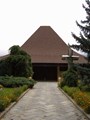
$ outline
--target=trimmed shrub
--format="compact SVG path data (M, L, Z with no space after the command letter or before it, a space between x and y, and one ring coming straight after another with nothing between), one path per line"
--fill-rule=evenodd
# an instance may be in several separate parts
M15 77L11 76L10 78L9 76L3 77L4 76L0 77L0 84L4 86L5 87L11 87L9 88L14 87L19 87L25 85L29 86L28 87L33 83L34 86L35 82L33 79L31 80L27 78L23 77Z
M77 73L73 70L68 70L66 71L62 74L63 78L63 83L61 84L69 86L70 87L76 87L78 82L77 83L78 77Z
M29 88L33 88L34 84L36 84L36 81L32 79L30 79Z

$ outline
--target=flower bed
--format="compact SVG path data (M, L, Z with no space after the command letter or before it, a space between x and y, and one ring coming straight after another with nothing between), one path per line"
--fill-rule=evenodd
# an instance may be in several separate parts
M17 99L28 87L29 86L25 85L24 86L16 88L3 88L0 92L0 112L4 111L7 106L12 102L16 101Z
M62 89L70 96L74 99L79 106L87 113L90 114L90 98L89 94L88 94L85 92L79 91L81 90L77 87L72 87L64 86Z

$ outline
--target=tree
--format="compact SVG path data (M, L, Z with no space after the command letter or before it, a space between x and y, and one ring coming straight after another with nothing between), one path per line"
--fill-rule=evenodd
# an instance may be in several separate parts
M74 44L70 46L77 50L80 50L86 53L87 53L87 57L86 57L89 64L90 60L90 1L88 0L86 0L87 8L84 4L83 7L85 9L87 16L86 15L86 20L82 20L84 21L81 20L81 23L80 25L76 20L77 27L78 26L81 30L79 37L77 36L73 33L72 34L73 38L77 41L78 44L76 44L78 45Z
M20 54L20 47L17 45L15 45L9 48L10 54L11 55L16 55Z
M81 31L79 37L73 33L72 34L73 38L77 41L78 44L74 44L70 46L77 50L80 50L86 53L87 53L87 55L86 59L88 64L78 65L76 65L76 68L78 72L81 77L82 82L85 84L90 86L90 1L88 0L86 0L86 2L87 6L83 5L85 4L82 5L87 15L85 20L81 20L81 24L80 24L76 21L77 26L79 27Z
M28 77L32 76L33 73L31 61L31 58L25 51L21 50L22 49L18 46L13 46L9 49L10 51L10 55L5 59L1 61L0 62L0 75L6 75L21 76Z

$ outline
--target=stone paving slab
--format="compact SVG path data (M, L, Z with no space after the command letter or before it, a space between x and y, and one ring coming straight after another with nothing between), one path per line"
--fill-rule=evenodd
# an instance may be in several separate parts
M57 83L55 82L38 82L33 89L27 92L21 100L20 98L20 100L1 120L87 120L87 119L73 104L61 91L57 88Z

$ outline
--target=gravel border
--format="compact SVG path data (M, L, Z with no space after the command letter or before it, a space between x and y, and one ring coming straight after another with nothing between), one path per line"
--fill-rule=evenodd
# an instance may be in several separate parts
M31 89L27 89L26 91L22 93L20 97L14 102L9 105L4 111L0 113L0 119L3 118L3 117L12 107L16 105L19 100Z
M59 86L59 90L71 101L80 112L82 112L82 114L84 114L87 119L90 120L90 115L86 114L83 109L80 108L73 99L69 96L67 95L69 94L65 93Z

